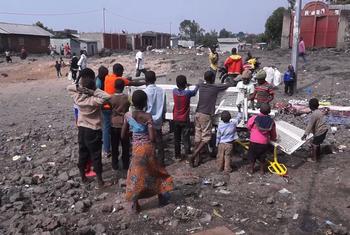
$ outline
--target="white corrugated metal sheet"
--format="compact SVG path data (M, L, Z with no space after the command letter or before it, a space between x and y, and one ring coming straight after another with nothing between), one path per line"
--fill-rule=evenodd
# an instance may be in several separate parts
M7 34L29 35L42 36L49 36L49 37L53 36L51 33L37 26L33 25L17 24L0 22L0 33Z
M219 38L217 39L219 43L239 43L239 40L236 38Z

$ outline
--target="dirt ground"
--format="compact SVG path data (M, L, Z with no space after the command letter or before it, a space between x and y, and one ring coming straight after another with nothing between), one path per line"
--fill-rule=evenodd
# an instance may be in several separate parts
M94 190L94 183L81 185L77 166L77 130L74 124L71 99L64 88L70 83L66 78L56 79L53 59L48 57L32 57L24 61L14 58L14 64L0 63L0 195L0 234L189 234L224 225L235 234L289 234L293 235L320 234L347 234L350 228L350 171L349 167L350 125L337 125L337 133L329 134L325 145L330 145L332 154L325 154L319 163L306 162L308 147L304 146L290 157L280 153L280 161L288 167L288 177L284 178L270 174L247 174L246 167L247 163L244 152L237 150L233 158L235 169L231 174L220 173L216 170L215 159L206 156L205 163L194 169L190 168L185 162L175 162L173 154L173 135L165 132L167 169L174 178L175 186L170 204L158 209L156 197L141 201L142 211L139 215L132 214L124 197L126 171L118 171L116 175L111 168L111 159L104 159L104 178L108 181L117 181L115 185L103 190ZM309 52L307 64L300 65L298 92L292 99L308 99L312 95L336 105L348 106L350 98L350 55L342 52L324 50ZM196 83L208 66L207 54L199 55L194 51L180 50L161 53L146 53L146 67L168 76L159 79L158 83L174 83L176 75L185 74L191 83ZM89 58L89 66L96 70L101 64L110 67L118 61L125 66L125 75L134 75L134 55L130 53L102 58ZM290 51L254 51L264 66L274 65L283 73L289 63ZM282 119L305 129L305 117L282 114L275 119ZM274 102L285 102L292 98L284 95L280 85ZM68 74L68 67L64 67L63 74ZM222 55L220 59L221 64L226 56Z

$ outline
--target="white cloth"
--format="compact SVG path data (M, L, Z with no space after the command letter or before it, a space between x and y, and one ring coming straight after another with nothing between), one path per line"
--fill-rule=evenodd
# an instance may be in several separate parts
M242 104L242 103L244 99L244 94L246 93L249 99L249 95L253 94L255 90L254 86L255 85L250 82L249 84L244 84L243 81L239 81L236 87L239 89L238 95L237 93L236 105Z
M282 82L282 75L277 68L269 67L264 67L263 69L266 73L267 74L266 79L266 81L270 84L275 86L279 86Z
M5 55L6 57L10 56L10 52L9 51L5 51Z
M273 85L277 87L278 86L282 83L282 75L278 69L276 69L275 68L274 75Z
M165 91L161 88L153 84L151 84L146 87L144 91L147 95L147 112L151 114L152 115L153 123L154 128L159 130L162 126L163 122L163 118L165 114L166 110L166 100Z
M140 51L139 50L136 54L135 58L136 64L136 69L144 69L144 64L143 53Z
M85 54L82 54L80 57L79 61L78 62L79 70L82 70L86 68L87 66L87 58Z

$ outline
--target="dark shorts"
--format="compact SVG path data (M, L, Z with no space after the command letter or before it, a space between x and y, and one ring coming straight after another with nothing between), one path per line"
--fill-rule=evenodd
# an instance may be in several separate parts
M248 158L250 161L254 161L259 160L260 162L264 162L266 157L266 153L268 152L270 147L269 144L260 144L252 142L250 142L248 154Z
M312 144L317 145L318 145L322 144L326 137L328 131L325 132L325 133L318 136L314 136L312 142Z

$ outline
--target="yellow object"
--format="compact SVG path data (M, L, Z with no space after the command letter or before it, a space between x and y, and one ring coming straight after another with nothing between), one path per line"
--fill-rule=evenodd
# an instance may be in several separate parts
M287 171L287 169L285 165L284 164L280 164L277 159L277 145L274 145L274 159L273 161L269 161L270 165L268 168L269 170L272 174L276 174L280 176L282 176L286 175Z
M223 216L219 214L217 210L215 209L213 209L213 214L217 216L218 217L223 218Z
M256 58L252 58L250 59L246 62L252 66L252 69L255 69L255 67L257 60Z
M278 146L276 145L274 145L274 157L273 161L269 161L269 164L268 169L272 174L276 174L280 176L283 176L287 174L287 169L285 165L278 162L277 154L277 150ZM249 148L249 141L242 141L236 140L235 142L243 147L244 149L248 150Z

